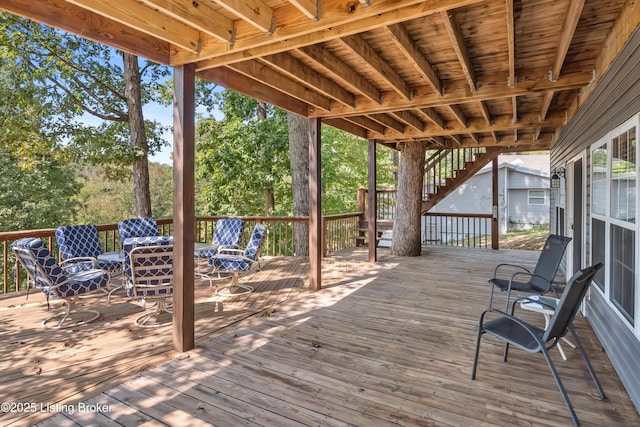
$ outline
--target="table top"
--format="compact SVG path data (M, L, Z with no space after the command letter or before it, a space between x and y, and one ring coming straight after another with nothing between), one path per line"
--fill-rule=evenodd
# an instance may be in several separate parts
M553 314L556 308L559 301L557 298L551 297L547 297L538 295L534 295L520 301L521 308L528 310L540 312L549 314Z
M125 251L118 251L116 252L106 252L99 255L98 255L97 259L101 261L118 262L124 262L125 257L124 252Z

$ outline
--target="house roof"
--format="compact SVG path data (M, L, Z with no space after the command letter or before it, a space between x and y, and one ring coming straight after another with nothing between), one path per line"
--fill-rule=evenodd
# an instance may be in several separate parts
M508 154L498 156L498 168L506 168L523 173L546 177L549 177L550 171L550 159L549 154L539 155L531 154L533 155L521 154L515 155ZM479 171L478 174L489 173L492 169L490 164Z
M310 118L322 118L324 123L389 145L418 140L428 148L475 146L504 146L516 150L548 149L640 22L640 9L623 0L352 0L253 0L249 1L221 0L184 1L172 0L5 0L0 5L3 9L171 66L194 64L198 76Z

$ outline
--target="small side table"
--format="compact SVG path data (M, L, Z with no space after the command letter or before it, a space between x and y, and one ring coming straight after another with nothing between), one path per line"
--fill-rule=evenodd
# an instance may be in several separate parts
M539 295L535 295L526 298L520 301L520 308L527 310L542 313L545 319L545 329L548 327L549 321L555 310L559 301L559 298L541 296ZM568 360L559 342L557 347L564 361ZM564 337L561 338L571 347L576 349L575 345Z

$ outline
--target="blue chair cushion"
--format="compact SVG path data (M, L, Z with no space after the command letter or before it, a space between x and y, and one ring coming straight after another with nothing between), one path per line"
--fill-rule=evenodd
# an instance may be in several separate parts
M136 218L124 220L118 223L118 230L121 242L128 238L137 237L159 236L160 234L155 218L151 217L145 217L141 218Z

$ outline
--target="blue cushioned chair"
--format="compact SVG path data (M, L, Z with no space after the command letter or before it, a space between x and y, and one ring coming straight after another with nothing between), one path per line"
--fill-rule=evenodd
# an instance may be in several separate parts
M230 273L232 276L231 284L216 290L216 294L224 296L240 295L252 292L254 288L248 285L239 283L239 273L249 271L253 264L258 264L259 269L259 259L261 248L267 233L266 227L261 224L256 224L247 245L244 250L242 249L220 247L217 254L210 258L208 264L213 267L213 273Z
M49 301L50 297L57 297L66 300L66 310L54 316L46 318L42 323L43 328L54 329L67 328L90 322L98 318L100 313L94 310L75 310L76 299L81 295L85 295L98 290L106 289L110 276L108 272L100 269L89 269L73 273L65 272L56 261L49 250L39 238L23 238L13 243L12 247L17 259L23 266L33 281L35 287L40 289L46 294L48 307L50 310ZM71 316L80 318L70 323L65 323ZM58 321L57 325L49 325L48 322L54 319ZM91 318L85 318L88 312Z
M122 267L122 262L98 260L98 256L103 253L97 229L94 225L68 225L58 227L55 231L56 240L59 247L62 260L61 266L70 272L75 272L90 268L99 268L113 273L121 271Z
M125 256L124 267L124 272L127 282L128 293L132 298L140 300L157 302L156 311L144 313L134 320L135 325L141 327L155 327L171 325L171 319L166 322L160 322L160 316L164 313L173 313L166 305L166 300L172 296L173 292L173 238L168 236L150 236L124 239L123 248ZM156 319L156 323L147 323L152 319Z
M118 230L121 242L128 238L139 237L160 236L159 228L154 217L144 217L142 218L134 218L121 221L118 224Z
M211 245L204 249L195 251L195 256L210 258L218 252L218 247L223 247L236 249L240 247L244 228L244 221L239 218L222 218L217 221Z

